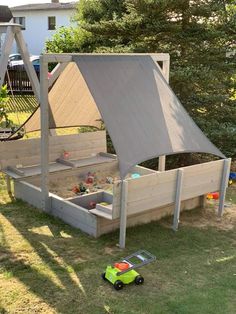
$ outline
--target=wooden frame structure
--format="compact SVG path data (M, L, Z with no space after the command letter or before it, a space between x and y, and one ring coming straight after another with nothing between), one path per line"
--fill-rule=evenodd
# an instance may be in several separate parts
M50 62L59 63L58 69L51 78L55 80L65 67L66 64L73 60L71 55L56 54L58 55L49 55L47 54L40 57L40 75L41 79L40 86L41 119L41 157L42 179L42 195L44 206L45 211L48 211L50 207L49 202L48 177L48 165L49 161L48 158L49 154L48 151L49 121L49 113L48 109L49 105L48 98L48 81L47 77L48 69L48 65ZM126 189L127 191L125 180L122 181L121 205L120 232L120 247L125 248L126 227L126 222L127 218L126 211L126 195L127 197ZM170 59L169 54L150 54L155 62L163 62L162 73L168 83L169 81L169 75ZM161 156L159 159L159 170L162 171L165 169L165 156Z
M0 23L0 34L6 33L5 38L2 49L0 59L0 87L3 85L5 74L7 70L8 61L11 51L13 44L14 38L16 42L20 53L24 62L24 66L31 82L33 91L38 102L40 97L39 95L40 91L39 81L33 66L30 60L30 56L26 44L25 44L21 30L22 26L20 24L10 23Z
M41 187L42 191L43 207L45 211L50 211L49 192L48 186L49 178L49 171L48 167L49 161L49 150L48 139L49 133L48 90L48 82L47 78L48 64L51 62L55 62L59 63L58 70L54 73L53 78L54 80L59 75L64 68L66 63L69 63L72 59L72 55L56 54L57 55L47 54L40 57L41 69L40 75L41 79L40 88L41 118L41 158L42 178ZM122 180L121 185L121 192L120 199L121 197L120 214L120 238L119 243L121 248L125 247L127 216L128 190L128 185L126 180ZM180 209L183 171L179 169L178 173L175 202L174 229L177 230ZM163 62L162 73L168 83L169 77L169 65L170 63L169 54L151 54L151 56L155 62ZM159 159L159 171L165 171L165 156L161 156ZM225 180L222 179L222 196L221 205L223 201L225 193ZM226 177L227 171L229 170L224 170L223 178ZM227 163L226 169L229 169L229 161Z
M5 159L1 161L2 168L6 174L14 179L15 191L15 196L20 198L45 211L61 218L72 225L96 237L102 234L113 230L119 226L120 231L119 244L121 248L125 248L126 230L127 225L146 222L160 218L167 214L174 214L173 229L177 230L181 208L189 209L200 205L200 201L206 193L213 191L220 191L219 217L223 214L224 202L230 163L230 159L220 160L169 171L165 171L165 156L159 156L158 172L136 166L133 170L140 174L140 178L125 178L114 183L112 202L107 206L100 206L94 211L83 208L84 198L97 197L100 192L95 195L65 199L49 192L49 178L61 178L66 174L71 175L86 171L92 166L97 169L101 167L107 171L118 167L118 159L106 153L105 134L96 132L101 144L93 146L87 155L76 155L79 161L75 167L71 161L58 164L59 151L68 143L68 151L78 146L82 136L86 139L86 143L90 142L93 134L61 137L49 137L49 107L48 94L49 86L55 82L68 63L72 61L73 54L46 54L40 57L40 84L39 99L41 106L41 139L21 141L21 145L28 145L30 150L34 151L37 144L37 163L36 168L26 169L28 156L15 157L15 148L9 143L2 143L2 151L6 150ZM149 54L155 62L162 62L161 72L168 83L169 77L169 54ZM48 63L59 63L48 80ZM95 153L96 157L91 163L88 157ZM99 157L104 158L100 166L97 161ZM24 167L17 167L20 161ZM56 162L52 168L52 162ZM32 171L27 175L28 170Z

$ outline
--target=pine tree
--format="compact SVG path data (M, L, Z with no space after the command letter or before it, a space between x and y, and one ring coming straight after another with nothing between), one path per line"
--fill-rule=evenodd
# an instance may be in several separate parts
M235 1L229 0L102 0L81 0L78 7L78 11L75 19L78 23L77 30L78 34L74 51L87 52L169 52L171 57L171 75L170 84L186 109L198 124L210 138L226 155L236 157L236 72L236 55L227 58L227 52L236 50L236 6Z

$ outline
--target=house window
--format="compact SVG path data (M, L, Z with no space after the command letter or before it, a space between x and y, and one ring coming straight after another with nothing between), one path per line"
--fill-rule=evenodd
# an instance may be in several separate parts
M54 16L49 16L48 19L48 30L55 30L56 26L56 17Z
M25 30L26 29L25 26L25 17L14 17L14 23L16 23L22 25L22 29Z

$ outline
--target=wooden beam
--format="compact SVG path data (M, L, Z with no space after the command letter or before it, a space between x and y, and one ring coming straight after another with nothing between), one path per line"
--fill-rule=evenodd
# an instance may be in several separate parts
M219 201L218 216L221 217L222 217L224 210L224 206L225 200L226 190L228 186L229 176L231 162L231 158L227 159L225 159L224 162L222 174L221 184L220 191L220 197Z
M163 75L169 85L169 81L170 67L170 59L166 60L164 60L163 63Z
M41 177L42 209L48 212L50 211L49 187L49 114L48 91L48 64L45 60L44 56L40 56L40 102L41 108L40 112L41 116L41 166L42 172Z
M15 38L16 42L23 60L25 69L31 82L32 88L35 96L39 104L40 102L40 90L39 81L33 66L31 62L30 61L30 56L21 31L17 32L16 31Z
M121 197L120 216L120 230L119 243L119 247L123 249L124 247L125 249L126 235L127 216L127 205L128 187L128 183L126 180L122 180L124 181L121 181Z
M7 191L9 196L12 196L11 181L11 179L7 174L6 177Z
M8 62L9 56L11 52L12 47L15 35L13 27L9 25L6 30L6 34L4 43L2 48L2 52L0 56L0 88L3 84L4 80Z
M51 73L51 77L49 79L49 87L51 87L55 81L56 81L59 76L63 71L68 64L68 62L61 62L63 63L58 63L54 69L53 69Z
M176 188L175 205L174 211L173 226L173 230L176 231L178 230L179 219L181 206L181 196L182 192L183 178L184 170L181 168L179 168L177 173Z
M71 62L72 60L72 54L44 54L45 62L52 63L58 63Z
M45 54L45 57L48 63L51 62L59 63L62 62L72 62L73 56L96 55L101 55L101 53L77 53L67 54L60 53L56 54ZM129 55L127 56L136 55L147 55L152 57L154 61L155 60L158 61L169 62L170 58L169 54L167 53L131 53L133 54L127 53L108 53L102 55Z

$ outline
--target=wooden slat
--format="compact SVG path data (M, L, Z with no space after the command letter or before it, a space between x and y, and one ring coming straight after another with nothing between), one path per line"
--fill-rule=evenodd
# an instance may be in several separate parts
M182 195L183 200L208 193L209 192L219 191L220 187L221 177L223 166L224 160L220 160L218 161L214 161L201 164L187 167L184 168L184 177Z
M162 206L174 203L175 199L175 185L177 173L177 169L168 171L152 174L141 177L134 180L128 180L128 201L127 210L129 215L143 211L158 206ZM186 167L184 167L184 177L182 189L182 200L186 200L198 196L205 194L212 191L216 191L220 189L221 176L223 164L223 160L222 160Z
M16 199L20 199L34 206L39 209L43 208L42 207L42 200L41 189L27 182L23 181L15 181L14 179L14 195Z
M49 143L50 147L50 152L49 161L52 162L59 158L63 151L67 151L70 153L70 157L78 159L83 158L94 156L100 152L106 152L106 140L105 131L99 131L97 132L83 133L76 135L56 136L50 137ZM4 169L8 166L15 166L19 164L26 166L35 165L40 163L40 139L31 139L27 140L23 140L11 142L4 142L0 143L0 169Z
M80 229L85 232L96 237L97 235L97 220L95 215L90 214L88 210L86 210L79 206L64 200L53 195L51 198L51 203L52 209L51 213L55 216L58 217L67 223L75 227Z
M140 224L148 223L152 221L160 220L162 218L173 214L174 206L175 205L166 205L162 207L157 207L149 210L140 212L129 216L127 218L127 225L128 227ZM98 236L115 230L119 228L119 219L111 220L104 219L100 218L98 218ZM198 207L200 203L200 198L199 197L181 202L181 211L184 210L189 210Z

